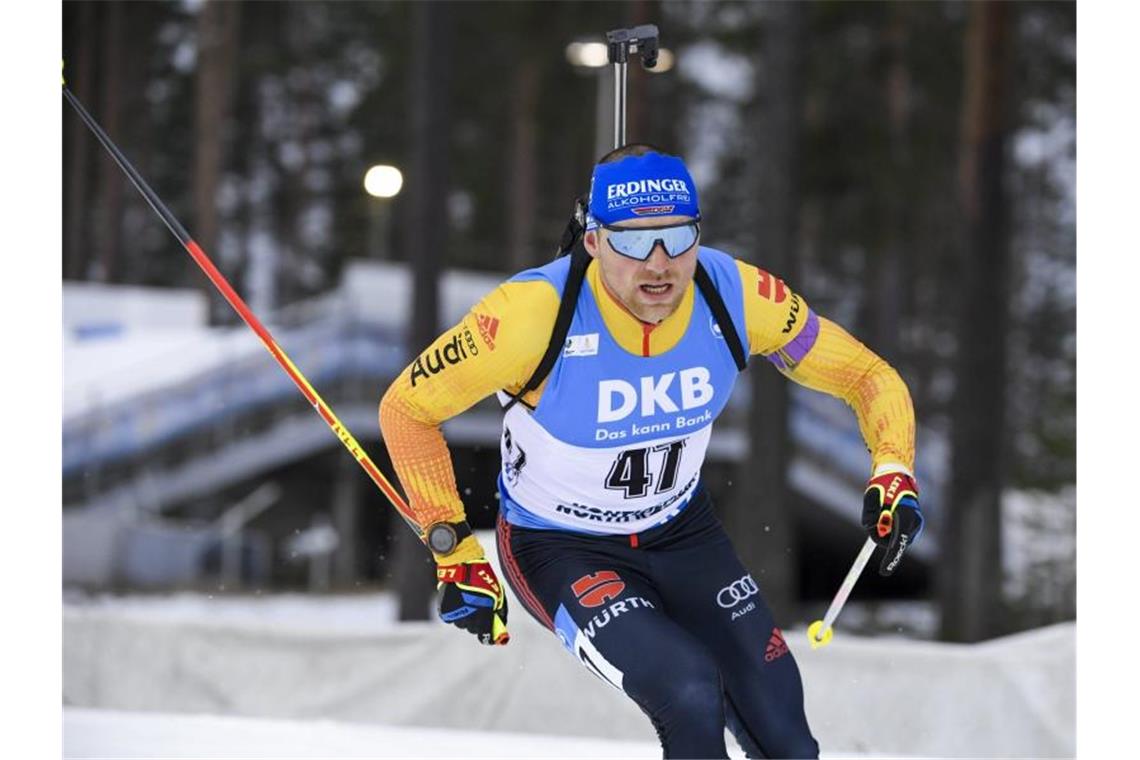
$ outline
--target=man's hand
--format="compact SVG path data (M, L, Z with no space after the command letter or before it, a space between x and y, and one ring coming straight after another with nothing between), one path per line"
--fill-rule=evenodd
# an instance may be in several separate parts
M881 546L887 546L879 571L881 576L890 576L895 571L907 550L916 542L922 531L924 520L918 501L918 488L911 474L902 468L880 467L869 481L865 492L862 516L862 525L872 539Z
M440 618L445 622L453 624L476 635L480 642L487 645L504 645L510 641L506 626L507 612L507 603L503 589L490 565L484 560L437 566L438 587L442 590L439 605Z

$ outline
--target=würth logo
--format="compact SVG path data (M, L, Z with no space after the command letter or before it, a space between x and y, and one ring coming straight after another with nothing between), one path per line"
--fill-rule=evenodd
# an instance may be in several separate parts
M479 332L484 341L492 351L495 347L495 340L499 324L498 318L490 317L485 315L477 314L475 315Z
M774 628L769 640L764 658L766 662L771 662L788 653L788 648L780 630L778 628Z
M784 334L789 333L796 323L800 310L800 300L797 294L793 294L787 319L784 327L780 332Z
M571 587L578 601L582 606L590 608L598 607L618 597L625 590L625 584L617 573L613 571L603 570L595 573L583 576L573 583Z
M786 300L788 292L786 287L782 280L762 270L758 270L758 294L764 298L772 301L778 304Z

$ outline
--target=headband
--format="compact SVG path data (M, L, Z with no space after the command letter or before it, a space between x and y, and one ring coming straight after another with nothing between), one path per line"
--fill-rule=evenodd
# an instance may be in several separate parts
M632 219L656 216L679 215L699 218L698 200L695 185L683 162L677 157L651 152L641 156L628 156L616 162L595 165L591 184L588 229L593 229L599 224L611 224Z

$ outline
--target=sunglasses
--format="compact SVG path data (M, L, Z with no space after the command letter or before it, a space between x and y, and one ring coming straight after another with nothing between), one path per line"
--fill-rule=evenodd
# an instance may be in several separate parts
M683 224L656 227L626 228L602 225L608 232L607 239L608 243L613 250L621 255L641 261L646 261L659 242L670 258L678 257L690 249L695 243L699 235L700 229L699 220Z

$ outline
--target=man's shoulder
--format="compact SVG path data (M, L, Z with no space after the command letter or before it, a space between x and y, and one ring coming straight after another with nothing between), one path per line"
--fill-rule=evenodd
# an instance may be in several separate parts
M702 245L698 250L698 259L711 275L715 270L735 273L740 271L741 267L748 266L747 262L732 254L723 250Z
M495 293L499 298L502 307L528 316L538 323L542 323L548 318L553 322L569 272L569 256L564 256L547 264L518 272L500 284Z
M778 305L793 293L780 276L756 264L739 259L733 259L733 263L741 280L749 294L759 297L759 301L765 301Z
M717 289L724 296L728 288L739 288L742 281L742 261L728 253L718 249L705 246L701 246L698 250L698 260L709 275Z
M517 273L507 280L507 283L544 282L553 286L556 292L560 294L564 288L569 275L571 258L568 254L557 258L544 265L528 269Z
M785 300L792 299L798 309L801 296L793 292L779 276L753 263L743 260L721 250L702 246L699 250L699 259L708 272L718 290L725 296L729 287L738 288L744 295L745 303L749 305L748 311L751 312L758 308L763 311L772 310L774 315L779 316Z
M495 330L501 322L511 342L518 341L528 346L532 343L536 346L546 340L554 323L560 300L560 288L548 277L529 275L539 270L526 270L506 280L480 300L472 310L473 317L482 324L494 325ZM536 340L535 335L544 335L541 340Z
M698 258L703 264L724 265L730 264L738 260L736 257L722 250L703 245L698 247Z

